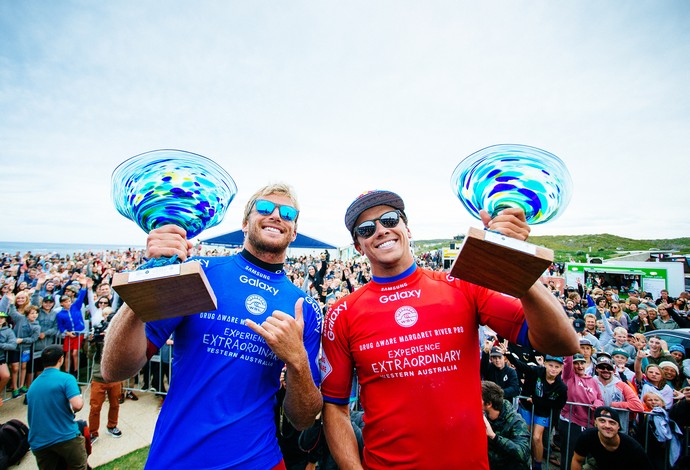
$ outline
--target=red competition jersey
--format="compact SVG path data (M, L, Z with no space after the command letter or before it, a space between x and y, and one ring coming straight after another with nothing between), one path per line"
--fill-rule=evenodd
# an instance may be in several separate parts
M424 469L429 468L473 468L488 469L487 440L482 414L478 325L487 324L501 336L515 342L527 334L520 300L454 278L445 273L417 268L408 276L389 283L371 282L331 307L324 322L321 367L323 396L327 403L348 404L354 367L359 379L365 423L363 431L365 445L363 463L366 468Z

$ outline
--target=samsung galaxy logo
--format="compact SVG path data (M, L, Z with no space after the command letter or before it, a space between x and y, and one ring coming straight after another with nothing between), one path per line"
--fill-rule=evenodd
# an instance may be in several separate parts
M278 294L279 291L280 290L260 280L247 277L246 275L241 275L239 278L240 282L250 285L269 292L274 296Z
M381 296L378 300L382 303L385 303L412 298L421 298L421 289L419 290L413 290L407 291L397 292L393 294Z

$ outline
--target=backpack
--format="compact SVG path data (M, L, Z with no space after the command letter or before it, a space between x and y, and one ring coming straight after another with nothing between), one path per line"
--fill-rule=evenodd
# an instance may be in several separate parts
M15 418L3 424L0 427L0 470L4 470L11 466L19 463L22 458L29 450L28 436L29 430L25 424Z

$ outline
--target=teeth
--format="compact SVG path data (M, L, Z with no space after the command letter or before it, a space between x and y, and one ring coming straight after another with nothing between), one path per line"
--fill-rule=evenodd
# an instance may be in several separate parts
M378 246L378 248L386 248L393 245L396 242L392 240L389 241L387 241Z
M281 232L277 229L273 227L265 227L264 230L271 231L276 233L280 233Z

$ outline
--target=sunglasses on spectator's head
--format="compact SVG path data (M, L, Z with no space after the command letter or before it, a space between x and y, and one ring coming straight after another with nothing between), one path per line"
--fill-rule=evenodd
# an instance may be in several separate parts
M401 217L401 213L397 209L383 214L378 218L365 221L355 227L354 232L361 237L365 239L370 238L376 231L376 223L377 221L385 228L391 229L397 226Z
M267 200L257 199L255 202L254 206L257 212L262 215L267 216L272 214L276 207L279 209L279 213L281 218L286 221L295 221L298 216L299 212L296 208L288 205L279 205Z

